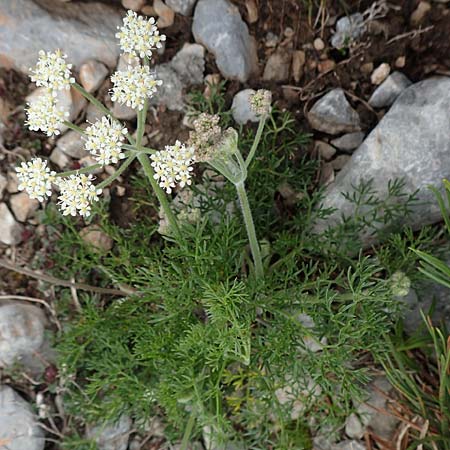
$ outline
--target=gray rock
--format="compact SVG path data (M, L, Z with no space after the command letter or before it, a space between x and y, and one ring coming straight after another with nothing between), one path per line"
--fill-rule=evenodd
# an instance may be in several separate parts
M330 134L337 134L343 132L354 132L360 130L360 119L358 114L350 105L346 98L343 90L339 88L332 90L314 104L307 116L309 122L312 128Z
M25 356L32 355L39 350L44 341L44 331L45 317L40 309L31 305L15 303L0 305L0 365L6 367L11 365L16 362L20 362Z
M109 72L107 67L103 64L97 61L93 60L89 60L80 67L79 74L80 80L83 87L90 93L96 91L100 87L102 83L105 79Z
M79 133L73 130L70 130L57 141L57 147L65 154L73 158L79 159L83 157L88 155L88 153L84 147L85 141Z
M205 62L205 49L202 45L196 44L185 43L180 51L172 59L169 64L171 68L176 72L182 84L186 86L202 84L204 80Z
M329 144L323 141L315 141L314 144L315 151L317 152L321 159L322 159L326 161L330 161L336 153L336 149L332 146Z
M278 48L274 53L270 55L266 63L263 74L263 80L268 81L283 82L288 80L289 76L289 72L291 64L292 55L284 48Z
M248 31L248 27L241 17L238 8L226 0L199 0L195 10L192 31L196 42L201 43L215 55L217 65L224 77L245 82L255 70L257 62L256 46Z
M162 64L155 67L155 71L157 79L163 80L163 84L159 86L157 92L150 100L150 105L165 105L168 109L176 111L181 111L184 109L185 105L183 98L183 84L175 71L170 66L170 64Z
M380 199L386 198L388 191L388 182L400 179L405 180L404 192L411 195L419 188L418 203L411 206L411 214L400 218L398 225L407 225L417 229L441 220L441 214L433 193L428 188L429 184L443 190L441 179L450 177L450 128L448 124L448 112L450 108L450 78L442 77L425 80L410 87L401 94L388 112L352 156L351 160L337 176L335 182L327 188L322 207L337 209L328 218L317 223L315 228L318 232L342 222L342 216L351 217L354 212L354 204L344 198L343 193L354 193L354 187L359 185L361 181L373 180L372 186ZM361 235L364 246L373 243L373 238L369 236L371 230L365 230Z
M364 16L360 13L356 13L349 16L345 16L339 19L336 24L336 32L332 36L331 41L331 45L335 48L339 49L349 47L351 43L357 40L364 34L366 30L366 26L364 23Z
M330 450L366 450L366 446L361 443L360 441L352 440L346 440L332 446Z
M5 203L0 203L0 243L8 245L15 245L19 244L22 240L22 236L23 228L15 219L13 215Z
M392 386L386 378L382 376L377 378L368 386L368 398L366 402L360 404L357 408L357 412L350 415L347 419L345 427L345 431L347 436L353 439L361 439L367 427L370 427L373 432L384 440L388 441L392 438L398 423L398 419L388 413L388 395L393 390Z
M247 123L248 121L253 122L259 122L259 118L252 110L250 106L250 96L256 93L253 89L246 89L239 92L234 96L231 109L233 118L238 124L243 125Z
M391 74L380 86L376 88L369 100L369 104L375 108L379 108L391 106L399 95L408 87L413 83L409 80L406 76L400 72L396 71Z
M13 213L17 220L21 222L25 222L29 218L33 216L34 212L38 209L39 205L39 201L35 199L31 199L26 192L21 192L16 194L11 195L10 200L10 205Z
M0 200L2 199L3 195L4 192L8 183L7 179L4 175L0 173Z
M23 398L7 385L4 385L0 387L0 441L2 444L2 448L10 450L44 450L45 442L44 434L38 423L37 417L34 415L30 406Z
M155 95L150 100L150 104L155 105L165 105L169 110L180 111L185 110L184 95L184 89L191 85L203 83L203 75L205 67L204 53L204 49L201 45L195 44L185 44L169 63L159 65L155 66L156 78L163 80L163 84L158 89Z
M60 148L56 147L55 147L49 157L49 160L55 164L55 165L61 169L65 169L66 168L70 165L71 161L71 160Z
M122 415L117 422L108 422L102 425L88 426L86 428L86 436L87 438L95 441L98 447L98 450L127 450L129 438L129 433L131 429L132 421L128 416Z
M350 152L355 149L359 147L359 145L363 142L365 135L363 132L355 132L353 133L349 133L342 136L331 141L332 145L342 151Z
M166 0L166 4L174 11L185 16L190 16L192 13L194 6L197 1L198 0Z
M335 159L331 161L331 164L334 170L338 171L343 169L345 165L349 162L350 158L350 156L348 155L340 155L335 158Z
M104 113L98 109L94 104L89 103L86 109L86 121L90 123L95 123L96 121L101 119L104 115Z
M54 50L60 48L68 55L68 61L77 67L89 59L95 59L104 63L111 68L115 66L120 50L115 37L117 26L121 24L121 15L119 11L103 3L63 3L50 0L40 0L39 3L27 0L0 0L0 14L2 26L0 28L0 66L16 69L28 75L29 68L34 66L37 60L39 50Z

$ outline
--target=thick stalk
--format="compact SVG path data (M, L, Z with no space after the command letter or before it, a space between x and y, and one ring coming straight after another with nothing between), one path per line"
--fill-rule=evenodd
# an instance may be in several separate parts
M160 187L154 177L154 172L146 154L140 153L137 158L141 164L146 175L158 199L160 204L163 209L168 221L170 225L171 230L175 233L177 238L181 239L181 233L175 216L173 212L170 207L168 200L165 194Z
M266 120L266 118L265 117L260 119L258 126L257 132L251 148L245 162L246 167L248 167L252 160L254 156L260 141L265 124Z
M191 437L192 432L195 422L195 416L193 412L192 411L188 421L182 440L180 447L180 450L187 450L189 445L189 441Z
M261 254L259 245L257 240L255 228L249 203L244 184L244 181L239 183L235 184L239 199L245 224L251 250L254 262L256 278L258 279L262 279L264 275Z

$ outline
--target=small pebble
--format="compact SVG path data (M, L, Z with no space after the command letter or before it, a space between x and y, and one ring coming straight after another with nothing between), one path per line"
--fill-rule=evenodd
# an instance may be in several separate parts
M319 72L322 73L326 73L331 71L335 69L336 65L335 61L329 59L319 62L318 67Z
M399 56L394 63L396 68L401 68L405 67L406 63L406 57L404 56Z
M294 80L298 83L302 77L304 72L304 67L306 60L306 55L304 51L300 50L297 50L293 52L292 59L292 71Z
M269 31L266 35L265 40L265 46L269 48L273 48L276 47L279 41L279 37L275 34L274 33Z
M430 11L431 7L430 3L421 0L417 7L413 12L410 17L410 21L411 25L416 26L420 24L423 20L428 12Z
M332 162L331 160L331 164L334 170L338 171L342 169L347 163L350 159L351 157L348 155L338 155Z
M313 43L315 50L320 51L324 50L325 46L325 45L324 41L320 38L316 38Z
M128 10L132 10L136 12L139 12L144 5L145 4L145 0L122 0L122 6L126 9Z
M156 16L156 13L152 5L146 5L141 8L141 13L147 16L151 16L152 17Z
M108 70L106 66L99 62L94 60L90 60L82 65L80 68L79 75L82 86L90 93L96 91L101 85L105 79L108 74Z
M368 62L361 65L360 69L363 74L367 75L373 72L374 66L375 65L371 62Z
M323 165L323 166L320 173L319 184L322 186L327 186L333 182L335 178L334 170L332 164L333 163L327 163Z
M248 23L252 24L256 22L258 22L257 21L259 17L258 11L258 7L255 0L246 0L247 17Z
M39 201L35 199L31 199L26 192L21 192L10 196L10 202L11 208L17 220L21 222L25 222L29 218L33 216L34 212L38 209L39 205Z
M336 153L336 149L331 145L323 141L315 141L314 146L315 151L317 152L321 159L325 160L326 161L330 161Z
M159 28L163 28L170 27L174 23L175 13L172 9L167 6L162 0L154 0L153 7L155 11L156 15L158 15L157 25Z
M295 32L291 27L286 27L283 34L287 38L292 38L294 36Z
M387 78L390 73L390 68L389 64L385 63L381 63L372 73L371 78L371 83L375 85L379 85L380 84Z

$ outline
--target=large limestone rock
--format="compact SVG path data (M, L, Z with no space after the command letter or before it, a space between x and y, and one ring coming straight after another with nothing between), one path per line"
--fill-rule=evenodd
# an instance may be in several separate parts
M43 450L45 445L44 433L38 424L37 419L28 403L10 387L3 384L0 388L0 448L11 450Z
M0 66L9 68L13 68L27 74L30 68L35 65L39 50L54 50L60 48L68 55L68 60L77 67L91 58L102 62L111 68L115 67L120 51L115 35L117 28L121 23L121 12L103 3L67 3L50 0L41 0L34 2L30 0L0 0Z
M238 8L226 0L199 0L195 9L192 31L196 42L202 44L215 55L217 65L224 77L245 82L254 71L257 63L256 45L248 30L247 26L241 17Z
M411 226L415 229L441 220L441 214L433 193L427 188L430 184L442 190L442 178L450 178L450 124L449 120L450 102L450 77L439 77L420 82L406 89L398 98L392 107L352 156L351 160L346 165L326 191L323 206L337 210L326 219L316 223L316 231L321 231L342 222L342 216L350 217L354 215L355 205L345 198L343 193L354 193L354 187L372 179L372 186L379 198L384 199L388 193L388 182L403 178L405 182L403 191L407 194L412 194L419 188L418 202L411 206L411 214L401 218L398 224ZM368 244L370 240L367 234L362 233L363 243Z

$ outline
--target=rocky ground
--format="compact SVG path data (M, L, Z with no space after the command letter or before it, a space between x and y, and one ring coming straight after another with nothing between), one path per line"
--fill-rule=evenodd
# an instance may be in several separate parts
M166 47L155 56L155 74L165 82L152 103L152 126L146 130L146 139L155 148L186 137L189 129L187 94L193 87L208 93L208 85L227 80L225 98L238 125L256 121L244 102L250 89L267 88L272 91L277 109L289 109L295 116L299 130L309 130L313 137L308 153L321 161L317 185L328 186L324 206L337 207L340 213L317 225L318 230L341 220L340 214L352 215L352 206L339 193L350 190L361 179L372 178L375 189L387 196L387 180L404 176L408 195L419 189L419 198L405 224L417 228L440 221L440 213L427 186L431 184L439 188L442 178L450 178L450 40L450 4L447 0L425 1L407 0L351 2L346 12L339 1L327 1L325 7L306 9L301 1L289 0L127 0L106 2L42 0L0 0L0 267L0 364L2 368L0 438L0 447L12 450L41 450L54 444L44 441L45 430L37 424L37 415L46 416L38 393L55 379L54 355L47 334L60 326L51 305L55 293L50 290L46 301L40 300L39 280L47 281L41 272L33 274L23 267L51 265L51 257L41 250L53 237L40 222L40 204L18 191L14 166L34 153L45 156L59 169L74 169L92 163L75 132L67 131L58 139L47 139L41 134L30 133L23 127L25 102L38 98L40 91L28 83L27 74L40 49L62 48L67 54L83 87L113 108L115 116L132 124L136 113L110 102L108 73L125 64L113 35L127 8L158 18L158 25L168 37ZM382 375L368 388L372 407L360 405L368 414L365 423L350 415L344 430L349 440L335 444L317 438L316 450L366 448L363 439L369 428L378 438L379 448L399 435L398 421L380 411L388 409L390 386ZM128 440L132 422L126 416L118 424L102 430L100 438L94 427L87 434L97 437L100 449L148 448ZM74 92L64 91L61 99L70 111L72 121L95 120L97 112ZM449 293L433 287L428 290L424 305L431 304L434 293L439 300L434 313L450 321ZM111 195L118 199L111 214L126 219L126 183L119 179ZM412 309L407 324L413 330L420 319L418 296L412 291L407 299ZM86 239L104 248L112 245L106 236L91 227L82 232ZM10 375L19 360L28 382L12 385ZM96 175L101 180L115 169L108 167ZM374 243L364 229L360 235L367 245Z

